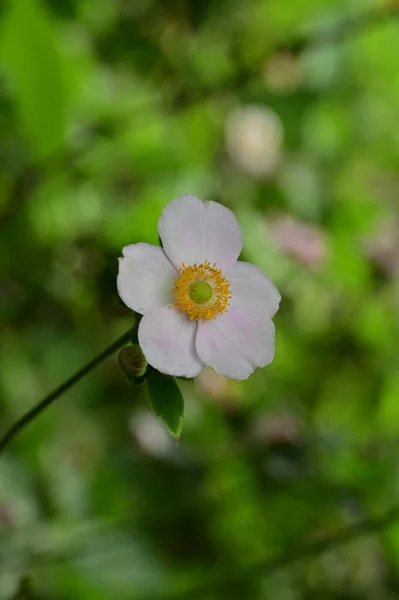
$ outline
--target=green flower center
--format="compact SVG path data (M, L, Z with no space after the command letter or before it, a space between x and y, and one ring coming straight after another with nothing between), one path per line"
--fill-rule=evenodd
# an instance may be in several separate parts
M196 281L189 285L189 295L192 300L195 304L200 305L204 304L209 301L212 297L213 291L212 293L212 288L207 282L203 281Z

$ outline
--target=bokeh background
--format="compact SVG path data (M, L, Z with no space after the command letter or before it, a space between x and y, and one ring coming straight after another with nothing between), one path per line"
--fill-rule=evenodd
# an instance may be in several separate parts
M9 0L0 7L0 431L132 325L132 314L118 300L115 283L118 257L124 244L142 241L158 243L156 224L163 205L186 191L227 205L238 215L245 239L243 257L268 272L284 296L276 319L276 361L244 382L229 381L206 369L194 382L181 382L187 408L183 434L178 445L149 411L144 391L128 387L114 355L18 436L0 459L0 600L162 600L166 599L239 600L391 600L399 597L399 526L393 518L390 525L307 555L301 546L327 538L361 520L379 516L399 503L399 213L399 26L397 1L375 0ZM279 552L290 552L297 560L279 568L266 565Z

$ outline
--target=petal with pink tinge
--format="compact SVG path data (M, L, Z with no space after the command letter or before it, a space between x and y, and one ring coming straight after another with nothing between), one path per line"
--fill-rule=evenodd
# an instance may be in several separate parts
M246 310L230 308L228 312L212 320L199 324L196 339L196 350L201 360L207 365L211 366L218 374L226 376L232 379L241 380L245 379L258 367L263 367L272 362L274 355L274 323L264 315Z
M217 267L226 273L233 267L242 249L242 238L241 229L234 214L227 207L215 202L204 202L195 196L187 194L174 200L165 207L158 223L158 230L165 252L178 270L183 263L187 266L195 264L200 264L207 260L212 264L216 263Z
M272 318L278 309L281 298L280 294L276 287L268 276L256 266L246 262L238 261L234 266L228 276L230 283L231 298L230 305L232 309L248 310L254 312L267 318Z
M172 290L174 280L178 275L176 270L165 254L162 248L144 243L139 243L123 247L123 258L119 258L119 270L117 280L118 294L127 306L142 315L151 310L171 305L175 300Z
M165 307L145 314L140 323L138 332L139 344L149 364L156 369L163 373L174 376L189 377L196 377L204 366L195 349L195 337L197 329L197 321L189 320L187 314L179 311L175 308Z

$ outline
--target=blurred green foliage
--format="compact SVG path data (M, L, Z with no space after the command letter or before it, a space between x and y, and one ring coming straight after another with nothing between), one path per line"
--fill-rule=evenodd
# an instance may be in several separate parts
M399 597L399 524L265 575L250 568L282 549L329 534L371 514L380 514L398 501L399 382L398 337L399 292L398 133L399 79L397 1L381 0L228 0L3 0L0 19L0 431L133 324L131 314L118 300L115 283L118 257L123 245L140 241L158 243L156 225L161 208L175 196L188 192L224 203L236 212L245 233L243 257L267 271L280 289L284 300L276 317L277 347L275 363L239 384L205 371L195 382L180 383L185 399L185 427L178 445L147 408L144 390L127 386L115 355L24 431L0 460L0 599L144 600L191 596L216 577L225 583L196 594L204 600L392 599ZM377 15L357 24L359 11Z

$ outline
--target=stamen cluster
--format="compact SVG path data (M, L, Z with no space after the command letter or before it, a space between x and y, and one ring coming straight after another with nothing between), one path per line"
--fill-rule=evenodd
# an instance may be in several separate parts
M173 307L177 307L179 310L188 314L190 320L210 320L215 319L217 315L225 313L228 309L230 298L231 300L230 287L230 283L227 279L223 277L221 269L218 269L215 263L212 265L207 259L204 263L187 266L183 263L179 271L179 277L175 279L173 289L176 301ZM190 286L197 282L206 282L211 288L212 294L209 300L203 303L194 302L195 300L190 292Z

